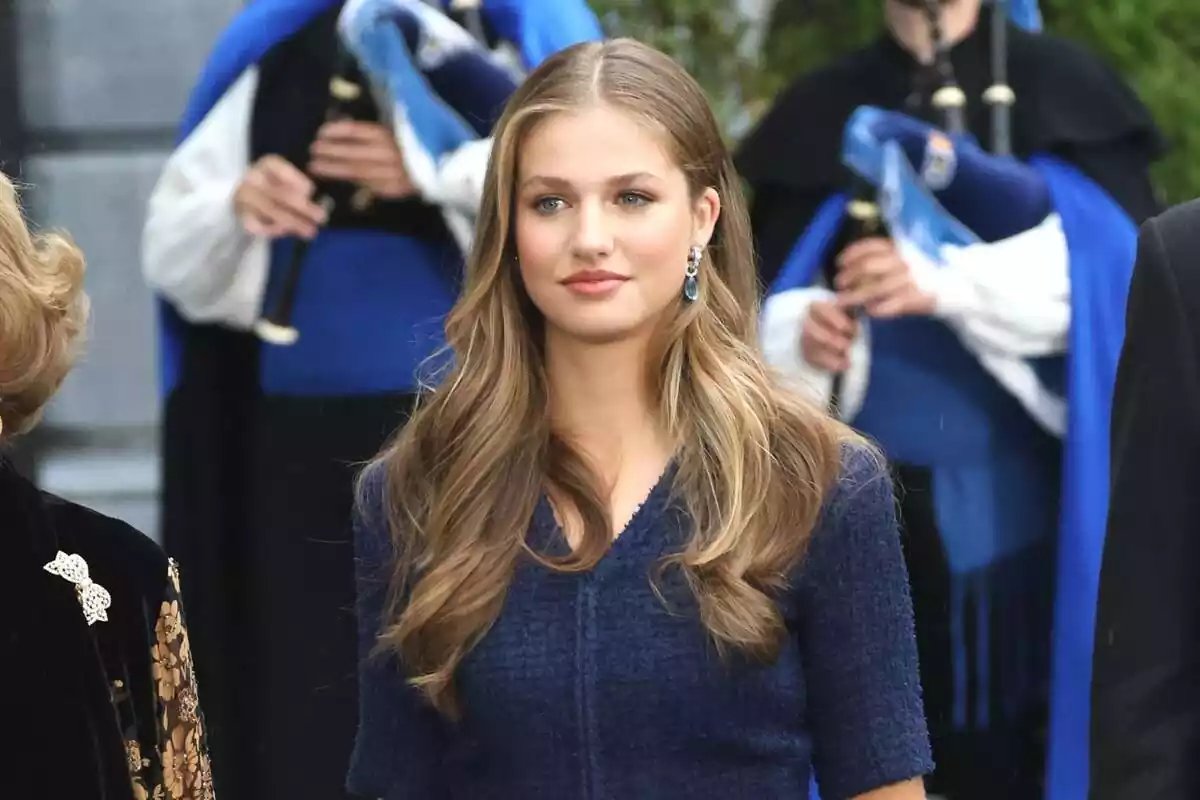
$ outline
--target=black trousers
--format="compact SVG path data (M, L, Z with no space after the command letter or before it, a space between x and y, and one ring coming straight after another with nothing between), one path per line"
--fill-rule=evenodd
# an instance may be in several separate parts
M168 528L183 572L185 597L219 796L234 800L331 800L349 797L343 788L357 723L356 642L354 603L352 521L355 476L364 462L373 457L411 411L411 395L334 398L256 398L235 431L229 418L205 431L179 429L199 419L168 412L167 439L192 440L188 463L167 463L176 473L173 485L187 487L188 497L168 497L166 512L176 523ZM226 458L222 469L197 461L197 436L245 435L240 451L244 461ZM180 473L192 475L198 483L181 482Z

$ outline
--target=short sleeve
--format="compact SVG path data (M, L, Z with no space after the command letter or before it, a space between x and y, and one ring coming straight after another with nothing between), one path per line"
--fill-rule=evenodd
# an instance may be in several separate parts
M383 483L379 469L364 480L363 505L354 520L359 668L359 720L346 787L352 793L395 800L438 800L446 795L440 777L445 725L434 709L407 683L401 666L395 656L373 654L387 596L393 550L385 516L382 511Z
M840 800L931 773L933 765L922 700L910 589L899 537L892 483L881 458L864 448L844 449L842 472L808 550L802 578L804 608L800 634L808 698L808 720L813 740L813 763L823 800Z

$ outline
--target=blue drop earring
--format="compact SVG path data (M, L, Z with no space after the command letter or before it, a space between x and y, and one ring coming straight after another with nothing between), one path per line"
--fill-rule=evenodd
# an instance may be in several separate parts
M683 297L688 303L695 302L699 297L698 274L703 252L699 246L692 246L689 251L683 287Z

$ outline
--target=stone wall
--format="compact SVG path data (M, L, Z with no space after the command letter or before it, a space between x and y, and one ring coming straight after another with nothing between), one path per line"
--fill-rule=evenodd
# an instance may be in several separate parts
M24 156L18 178L30 187L24 192L32 219L42 226L67 228L85 251L89 263L87 287L93 303L93 323L85 359L61 390L34 440L37 478L43 487L129 521L157 538L158 444L159 407L153 301L140 276L140 236L146 200L168 151L191 86L213 41L242 0L123 0L114 4L85 0L2 0L9 3L18 54L16 66Z

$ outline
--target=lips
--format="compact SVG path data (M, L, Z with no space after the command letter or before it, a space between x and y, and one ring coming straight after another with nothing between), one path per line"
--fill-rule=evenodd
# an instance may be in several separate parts
M564 288L576 296L593 300L601 300L614 296L630 277L605 270L585 270L572 274L561 282Z
M603 270L585 270L571 275L561 282L565 285L597 284L615 281L619 282L628 280L627 276Z

